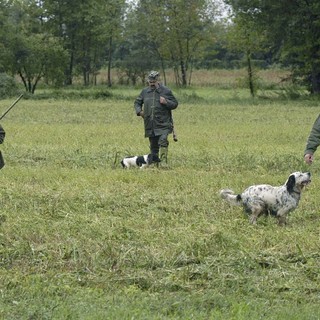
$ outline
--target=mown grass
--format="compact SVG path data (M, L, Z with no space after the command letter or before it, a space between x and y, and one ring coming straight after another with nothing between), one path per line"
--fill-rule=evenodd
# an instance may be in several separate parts
M121 156L148 153L148 141L144 139L141 119L134 115L132 99L140 90L115 88L110 97L98 100L70 99L22 100L2 122L8 135L2 149L7 165L1 170L0 259L0 316L4 319L306 319L319 319L320 278L319 227L319 159L309 168L303 162L303 149L312 124L318 113L317 100L251 100L246 91L202 88L176 91L177 98L182 101L174 116L179 139L177 143L170 140L169 167L143 170L123 170L119 164ZM272 218L262 218L256 227L250 225L240 208L229 206L220 200L217 191L228 186L238 192L255 183L283 184L289 174L299 170L312 170L313 182L303 196L298 209L290 215L288 227L280 228ZM1 101L4 109L11 101Z

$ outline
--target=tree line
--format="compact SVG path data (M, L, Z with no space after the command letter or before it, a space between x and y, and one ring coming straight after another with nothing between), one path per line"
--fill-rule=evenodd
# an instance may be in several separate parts
M176 85L181 86L191 85L193 71L198 68L234 68L246 65L248 72L248 83L252 94L254 94L254 82L253 71L256 66L265 67L275 64L291 69L292 80L307 87L310 93L320 93L320 4L319 0L267 0L227 0L223 1L205 0L138 0L134 1L122 0L2 0L0 4L0 72L13 76L19 76L27 92L34 93L40 80L51 86L65 86L72 85L75 79L81 78L83 85L96 84L97 76L102 69L107 70L105 82L108 86L112 86L113 82L111 70L118 69L123 76L122 83L135 84L139 81L144 82L148 71L152 69L161 69L164 82L166 82L166 69L174 70Z

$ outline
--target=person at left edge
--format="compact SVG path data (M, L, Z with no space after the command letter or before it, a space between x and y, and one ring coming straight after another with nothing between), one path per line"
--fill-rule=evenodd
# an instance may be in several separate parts
M0 123L0 143L1 145L4 141L5 137L5 131L1 125ZM4 160L1 152L0 150L0 169L3 168L4 164Z
M1 145L4 141L5 137L5 131L1 125L0 123L0 143Z
M167 161L169 141L167 136L173 132L173 128L172 111L178 107L178 102L170 89L159 82L159 72L152 70L148 76L148 86L143 89L135 101L134 106L137 116L141 116L144 120L145 137L149 137L150 151L154 162Z

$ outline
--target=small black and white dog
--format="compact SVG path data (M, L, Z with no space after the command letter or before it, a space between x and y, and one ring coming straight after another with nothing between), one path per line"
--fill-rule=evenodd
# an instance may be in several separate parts
M153 155L151 154L146 154L148 155L136 156L131 156L125 157L121 160L121 164L123 168L137 167L141 167L139 168L142 169L148 166L152 163L153 163Z
M221 198L234 205L238 205L243 206L245 212L251 215L249 219L252 224L256 224L257 218L263 214L270 214L276 216L280 225L286 224L286 220L288 213L296 209L299 203L301 193L306 185L308 185L311 181L311 174L308 172L293 172L288 178L284 185L276 187L264 184L262 185L254 185L249 187L241 193L237 194L228 188L220 191Z

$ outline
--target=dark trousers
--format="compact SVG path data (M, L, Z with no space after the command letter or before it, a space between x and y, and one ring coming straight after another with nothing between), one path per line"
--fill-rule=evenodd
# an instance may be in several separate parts
M168 134L162 134L164 135L149 137L150 147L150 153L158 155L159 153L160 146L161 147L168 147L169 143L168 138L167 140Z

